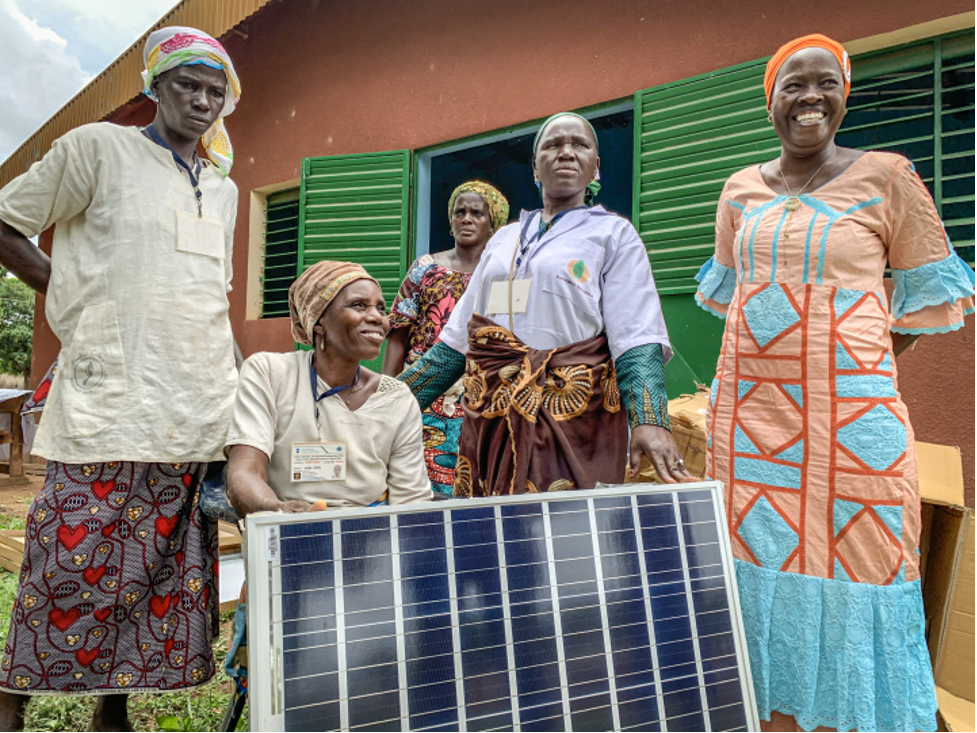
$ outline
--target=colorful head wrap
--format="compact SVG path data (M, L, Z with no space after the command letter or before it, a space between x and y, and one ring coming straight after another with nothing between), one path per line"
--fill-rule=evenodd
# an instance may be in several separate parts
M313 265L295 280L289 288L289 306L292 336L297 343L308 345L313 344L313 329L330 303L343 288L355 281L365 279L372 281L379 287L379 283L361 266L352 262L330 261L322 261Z
M805 48L824 48L833 54L839 63L843 76L845 88L845 99L849 95L851 84L851 66L849 56L841 44L821 34L812 34L795 39L780 47L767 64L764 79L764 87L768 108L771 101L771 97L777 74L782 66L790 56Z
M145 70L141 73L144 83L143 94L158 102L157 98L152 89L152 82L163 73L179 66L201 64L224 71L227 81L224 106L217 119L201 138L208 156L226 176L230 172L233 162L233 152L230 140L223 123L222 118L233 112L241 96L240 82L228 54L219 42L202 31L187 27L172 26L155 31L148 36L144 50Z
M591 133L595 144L595 151L599 154L599 143L597 133L591 122L579 114L572 112L561 112L553 115L546 119L537 132L533 142L533 158L534 164L539 142L544 131L549 124L556 119L561 117L568 116L577 118L585 122ZM601 186L599 179L599 171L597 175L587 186L587 192L585 195L585 203L589 206L593 206L596 195L600 192Z
M493 185L477 180L470 180L458 186L452 193L449 199L448 207L449 223L453 220L453 208L459 196L464 193L474 193L480 196L485 202L488 208L492 223L493 232L497 231L508 222L509 212L509 205L507 200Z

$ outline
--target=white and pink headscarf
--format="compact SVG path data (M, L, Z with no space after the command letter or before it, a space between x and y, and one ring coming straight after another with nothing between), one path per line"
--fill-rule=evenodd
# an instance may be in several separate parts
M163 73L181 65L204 64L224 71L227 81L224 106L217 119L202 137L202 142L208 156L226 176L230 172L233 162L233 149L222 119L233 112L241 96L240 82L229 56L220 42L200 30L188 27L171 26L155 31L148 36L144 52L145 69L142 73L144 84L143 93L155 101L159 102L151 87L153 80Z

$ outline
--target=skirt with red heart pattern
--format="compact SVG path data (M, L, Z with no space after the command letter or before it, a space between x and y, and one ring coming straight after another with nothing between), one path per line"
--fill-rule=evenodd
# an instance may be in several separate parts
M205 463L164 464L129 462L69 464L48 461L44 486L32 503L27 521L24 562L0 666L0 687L11 692L27 694L114 694L144 691L170 691L202 684L211 678L216 670L210 644L218 631L217 528L197 507L198 487L207 467Z

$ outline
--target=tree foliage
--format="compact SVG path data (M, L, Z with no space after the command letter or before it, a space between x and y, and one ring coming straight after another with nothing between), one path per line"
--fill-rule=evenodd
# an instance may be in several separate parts
M35 299L33 290L19 280L9 275L6 269L0 266L0 373L29 376L32 348L34 304Z

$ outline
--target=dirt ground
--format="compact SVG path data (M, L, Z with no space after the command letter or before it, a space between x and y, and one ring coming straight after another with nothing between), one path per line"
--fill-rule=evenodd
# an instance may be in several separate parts
M21 484L19 479L15 480L19 485L8 486L8 482L13 483L4 475L0 474L0 515L14 516L22 519L26 519L30 504L34 497L43 486L44 476L28 474L26 478L30 483L26 485Z

